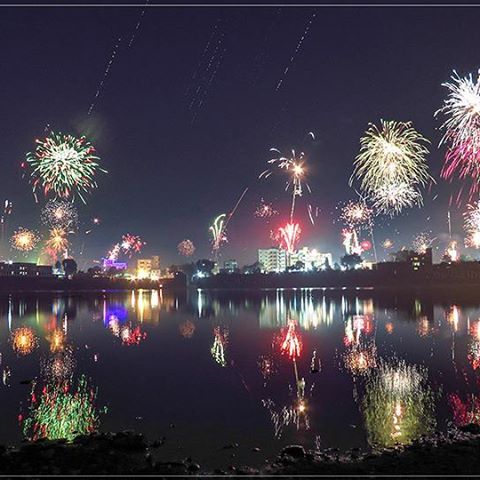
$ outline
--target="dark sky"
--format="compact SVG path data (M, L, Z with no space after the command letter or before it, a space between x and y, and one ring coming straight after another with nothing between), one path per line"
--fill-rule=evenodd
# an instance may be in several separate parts
M251 187L228 228L229 243L222 250L222 259L235 257L242 263L255 261L257 247L270 245L269 232L287 218L289 199L281 174L259 182L256 177L265 168L272 145L285 152L292 148L306 151L312 194L302 197L297 208L304 228L303 244L340 253L340 223L334 223L337 203L356 197L347 184L361 136L370 122L378 123L380 119L413 121L415 127L432 141L429 163L437 179L444 153L438 149L440 121L432 115L441 106L446 90L441 86L455 68L461 75L476 71L480 65L479 8L283 8L273 7L253 8L148 8L142 18L140 8L1 8L0 13L0 87L1 197L15 202L11 225L41 228L39 218L42 202L35 204L27 178L22 179L20 164L48 123L53 130L89 136L110 174L98 176L99 187L88 199L87 207L76 201L85 226L93 215L102 218L102 225L87 238L85 259L99 258L126 232L140 234L146 241L145 254L161 254L163 264L182 261L175 249L181 239L191 238L198 248L196 257L209 255L208 225L217 214L230 211L246 186ZM425 198L425 208L412 210L392 220L377 218L376 239L394 238L398 246L407 245L416 231L431 230L435 236L445 235L447 203L454 188L441 180ZM274 203L281 213L270 225L252 216L261 196ZM118 39L122 38L92 114L87 114ZM314 227L308 223L306 204L322 209ZM317 14L292 64L291 59L313 13ZM452 209L454 231L461 235L462 212ZM289 63L290 68L279 91L275 89ZM316 139L313 143L306 134L314 131ZM77 252L84 239L76 238Z

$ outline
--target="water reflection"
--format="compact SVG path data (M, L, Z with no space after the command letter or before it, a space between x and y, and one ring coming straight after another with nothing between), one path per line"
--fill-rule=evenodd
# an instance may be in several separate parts
M228 343L228 329L217 326L213 329L214 339L213 344L210 350L212 357L216 363L225 368L227 364L226 359L226 350Z
M0 360L3 384L11 397L25 403L31 379L35 379L27 413L22 414L22 430L28 438L55 438L100 428L118 429L133 428L155 435L172 422L181 426L187 437L200 438L206 421L216 426L220 417L241 424L248 442L253 438L268 438L261 450L278 449L286 443L306 443L309 448L321 437L331 447L380 446L406 444L437 427L443 429L453 420L457 424L480 422L480 307L459 302L434 302L429 298L375 295L367 291L334 291L303 289L237 293L195 291L188 295L174 296L148 290L75 296L49 295L11 296L0 302L1 327ZM231 442L238 429L222 426L215 434L219 441ZM94 385L98 385L102 405L109 404L108 421L101 422ZM197 396L201 421L185 415L192 396ZM157 387L169 377L169 396L155 395ZM16 416L7 397L0 404L8 417ZM127 376L133 388L124 388ZM230 408L221 414L224 404ZM146 417L147 423L135 419Z
M30 354L37 348L38 344L38 340L32 328L26 327L20 327L11 332L11 339L12 349L19 355L25 356Z
M98 423L98 416L95 404L97 392L89 386L85 376L81 376L75 386L72 382L48 383L39 390L33 387L30 400L29 411L25 419L20 418L24 435L30 440L49 439L64 439L71 440L80 434L87 434L96 430Z
M381 363L378 369L367 381L366 391L362 406L369 443L373 446L388 447L398 444L408 444L422 435L432 432L435 426L435 420L433 414L434 399L433 394L428 384L426 371L415 365L408 365L403 361L392 363Z

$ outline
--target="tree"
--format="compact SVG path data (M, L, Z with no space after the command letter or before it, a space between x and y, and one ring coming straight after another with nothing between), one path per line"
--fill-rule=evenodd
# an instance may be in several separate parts
M67 277L70 277L74 275L77 271L78 266L75 260L71 258L67 258L62 261L62 265L64 272Z
M96 265L87 269L87 273L88 275L93 277L96 276L100 276L102 272L102 268L100 266Z
M241 272L245 274L252 274L259 273L263 270L263 266L260 262L256 261L251 265L246 265L242 267Z
M305 269L305 263L299 260L297 261L296 261L294 265L291 265L287 267L287 271L291 272L292 271L304 271Z
M215 262L212 261L207 259L201 259L196 262L196 264L197 272L202 274L204 276L211 276L213 270L215 266Z
M345 254L345 255L341 257L340 262L341 260L341 265L348 269L353 269L363 261L360 255L356 254Z

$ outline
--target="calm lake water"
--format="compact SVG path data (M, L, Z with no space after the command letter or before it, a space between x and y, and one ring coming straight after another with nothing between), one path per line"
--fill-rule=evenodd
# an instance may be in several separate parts
M96 428L104 432L131 429L145 434L149 440L165 438L157 453L172 460L189 457L212 468L248 463L257 466L289 444L346 449L407 443L429 431L446 429L448 425L480 421L479 379L480 363L480 305L409 296L379 295L372 291L275 290L245 293L197 292L180 296L167 296L155 291L67 295L52 293L0 296L0 346L1 360L0 407L2 423L0 444L17 444L24 438L70 436Z

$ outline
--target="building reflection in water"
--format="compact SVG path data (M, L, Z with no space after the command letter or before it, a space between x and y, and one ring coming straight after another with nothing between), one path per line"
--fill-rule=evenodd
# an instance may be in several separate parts
M388 447L398 444L408 444L423 435L431 433L436 425L433 413L434 405L434 396L428 384L426 370L415 365L407 365L403 360L389 363L382 362L379 367L367 380L365 395L362 402L362 408L368 440L372 446L381 447Z
M291 291L286 295L284 289L277 289L274 299L267 295L261 299L259 313L259 324L261 329L275 329L284 325L289 311L295 315L301 328L305 330L318 328L321 325L331 325L335 317L336 301L323 295L319 298L314 297L312 289L301 289L292 293Z

